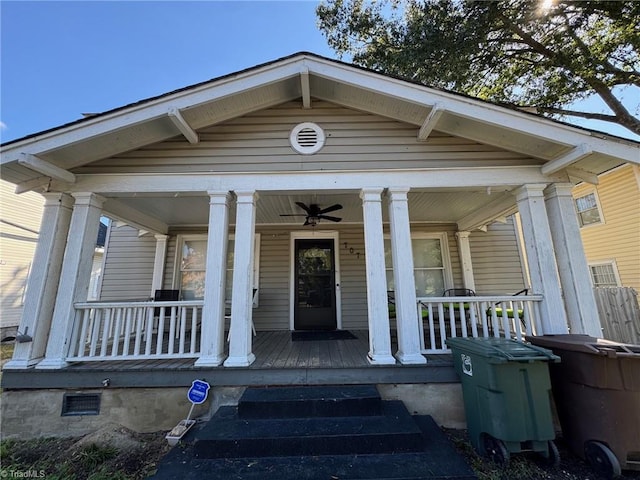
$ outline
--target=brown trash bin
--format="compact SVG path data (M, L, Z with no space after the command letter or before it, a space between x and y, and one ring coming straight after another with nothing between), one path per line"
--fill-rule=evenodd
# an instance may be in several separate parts
M562 358L560 363L549 364L549 368L553 394L564 438L572 452L586 460L599 473L610 478L620 475L621 469L640 470L640 346L614 342L585 335L563 334L527 337L528 342L549 349Z

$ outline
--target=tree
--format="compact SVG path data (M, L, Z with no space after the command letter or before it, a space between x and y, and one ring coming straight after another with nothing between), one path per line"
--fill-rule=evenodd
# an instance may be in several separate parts
M490 101L533 110L545 115L574 116L617 123L640 135L640 102L636 101L635 111L629 111L620 97L625 93L640 97L640 1L622 1L499 0L495 1L448 0L327 0L316 8L320 28L338 55L350 54L354 63L432 86L463 93ZM566 106L592 95L598 95L610 109L610 114L569 110Z

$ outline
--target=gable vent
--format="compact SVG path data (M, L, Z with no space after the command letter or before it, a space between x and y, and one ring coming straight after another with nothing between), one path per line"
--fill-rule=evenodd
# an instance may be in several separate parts
M302 154L312 154L318 152L323 147L325 140L325 134L321 127L314 123L308 122L304 122L293 128L290 135L290 142L293 149Z

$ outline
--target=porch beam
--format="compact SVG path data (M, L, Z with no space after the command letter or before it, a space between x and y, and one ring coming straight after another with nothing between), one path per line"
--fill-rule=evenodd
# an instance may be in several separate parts
M437 124L440 118L445 111L444 107L441 103L437 103L433 105L430 113L428 115L420 128L417 137L418 141L426 141L433 130Z
M87 300L95 243L104 199L97 195L88 192L74 194L75 201L62 266L58 288L45 357L35 368L42 369L58 369L67 366L66 358L75 317L75 310L74 303Z
M112 198L105 201L103 210L109 217L141 230L145 230L157 234L167 234L169 230L168 225L154 217L146 214L135 208L129 206L121 200Z
M380 365L395 364L395 359L391 353L390 327L387 298L386 274L384 253L383 230L381 202L382 187L363 188L360 194L363 204L366 278L370 349L368 355L368 359L371 364Z
M60 193L44 193L45 201L37 246L34 255L31 271L28 278L27 293L22 314L19 331L33 337L32 342L16 343L12 360L5 364L3 369L18 369L31 367L43 359L49 335L62 265L64 251L72 214L73 200L71 196Z
M41 190L45 192L51 181L51 177L46 176L42 176L34 179L29 180L16 184L15 193L20 194L30 191L36 191Z
M389 213L395 297L398 345L396 357L402 364L426 364L426 358L420 354L421 349L420 342L421 334L418 320L413 258L408 205L408 195L409 188L388 189L389 205Z
M490 167L478 169L464 168L436 168L420 171L408 169L363 171L357 172L347 171L287 172L260 172L260 191L303 190L317 190L318 185L328 185L333 189L348 189L360 191L363 184L385 185L390 188L401 188L410 184L413 189L424 188L441 188L445 185L451 188L505 187L510 188L527 183L567 182L567 176L563 174L543 176L538 166L522 166L520 167ZM193 191L204 192L210 190L230 190L247 191L256 187L256 173L222 173L208 174L200 172L196 174L167 173L163 174L120 174L78 175L74 190L90 189L101 194L121 193Z
M209 218L203 314L201 333L201 357L195 362L195 366L220 366L224 360L225 306L226 276L229 221L229 203L232 195L228 192L208 192L210 200L209 205Z
M576 334L586 334L598 338L602 337L602 330L592 285L591 278L582 242L572 194L573 184L552 184L545 191L545 199L558 266L561 285L571 333Z
M257 193L251 189L250 191L236 191L236 211L234 259L229 354L224 363L224 367L245 367L251 365L255 360L255 356L252 352L252 315L254 244Z
M457 223L459 231L471 231L479 229L495 221L499 218L509 216L517 211L517 205L512 193L505 193L498 197L487 205L480 208L460 219Z
M189 125L183 117L180 112L177 108L174 107L169 110L168 115L173 124L174 124L186 139L192 144L199 144L199 136L197 132Z
M308 68L304 68L300 74L301 88L303 108L306 109L311 109L311 98L310 91L309 72Z
M554 248L543 194L546 184L538 184L536 185L525 185L516 191L517 199L523 230L524 243L527 255L532 288L535 294L544 295L540 307L541 316L538 334L568 334L566 313L562 299Z
M541 172L545 175L552 174L568 167L594 153L592 149L587 144L583 143L578 145L566 154L558 158L544 164L541 168Z
M49 162L35 155L27 153L22 153L18 161L19 164L44 175L63 182L70 183L74 183L77 177L72 173Z

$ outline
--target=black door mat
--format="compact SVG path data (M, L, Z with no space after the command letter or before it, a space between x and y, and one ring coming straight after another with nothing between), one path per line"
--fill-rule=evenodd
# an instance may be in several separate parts
M292 341L318 341L341 340L348 340L357 339L357 337L347 330L334 330L330 331L292 331Z

